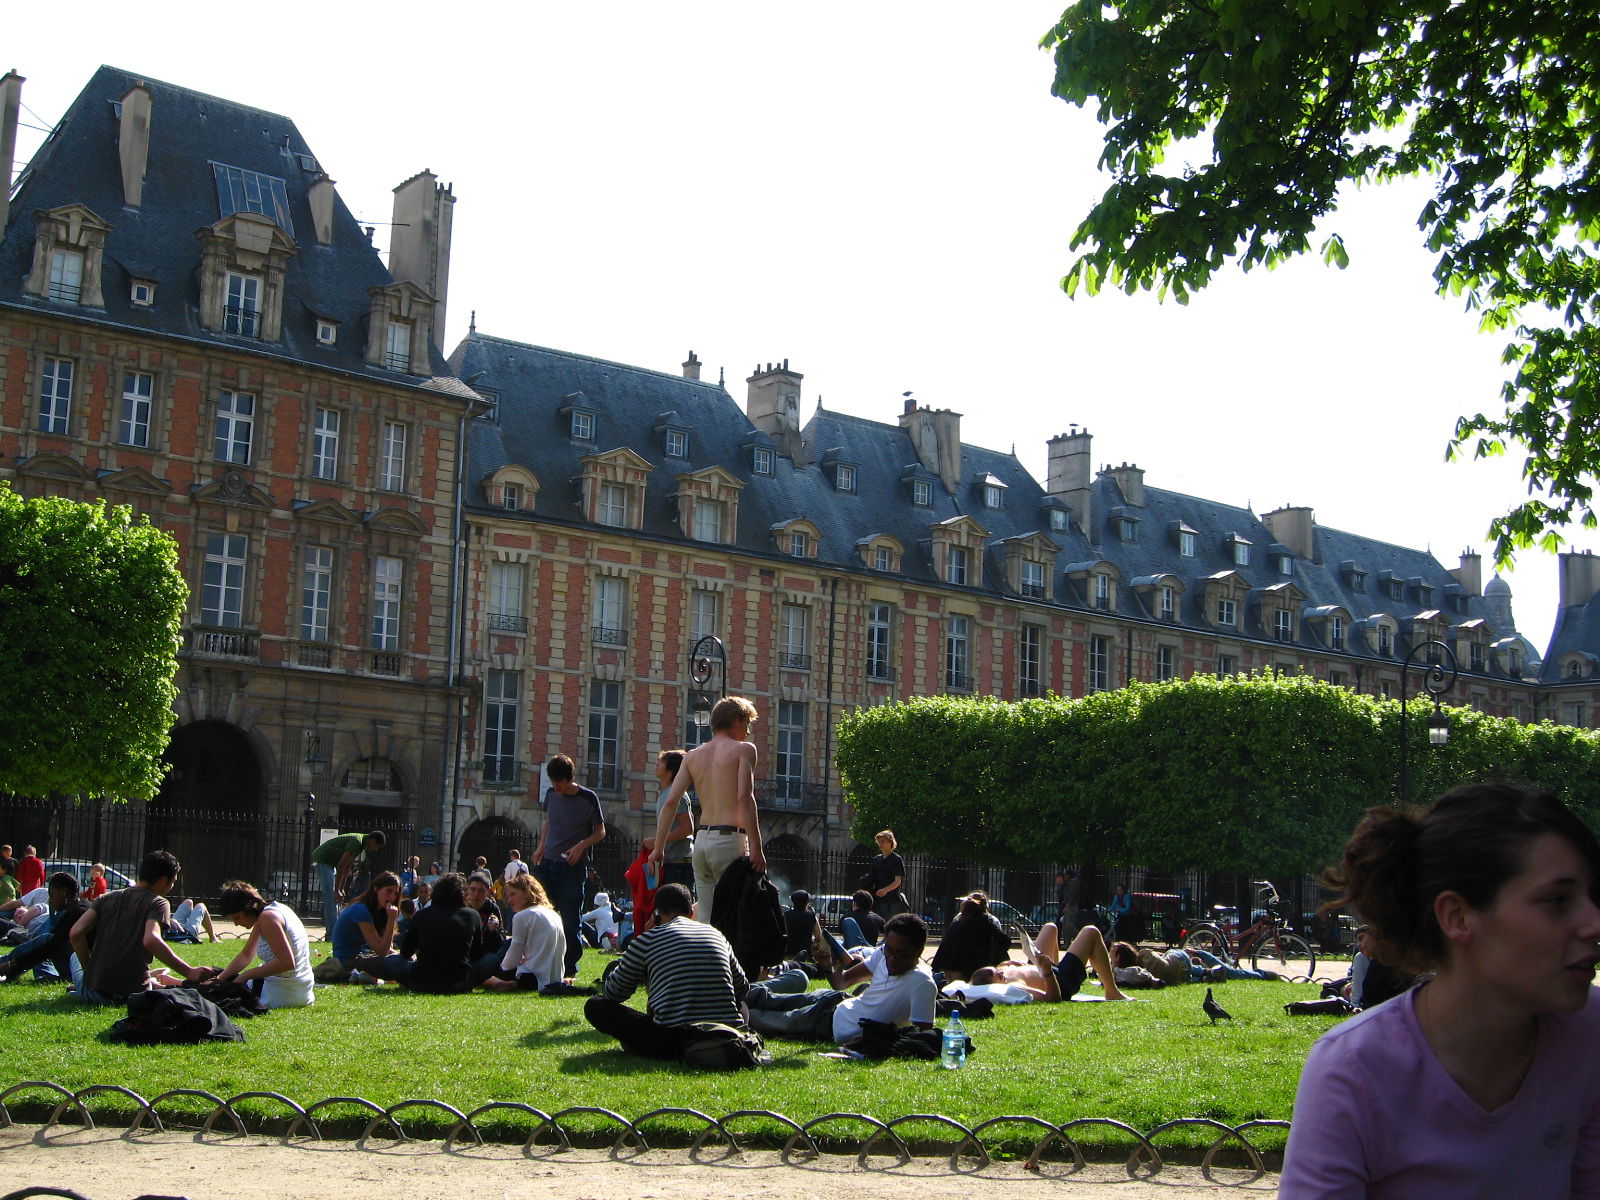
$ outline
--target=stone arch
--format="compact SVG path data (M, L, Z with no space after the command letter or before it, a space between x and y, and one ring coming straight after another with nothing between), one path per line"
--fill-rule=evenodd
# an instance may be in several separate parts
M460 838L455 859L455 868L465 873L471 870L477 857L487 857L490 871L497 874L504 868L512 848L518 849L525 861L530 861L537 838L522 821L502 816L489 816L475 821L464 830Z
M176 727L162 758L171 767L161 789L146 811L144 850L165 849L175 854L183 868L178 887L181 893L214 896L227 878L240 878L268 887L268 846L263 833L266 770L253 740L247 732L226 720L205 719Z

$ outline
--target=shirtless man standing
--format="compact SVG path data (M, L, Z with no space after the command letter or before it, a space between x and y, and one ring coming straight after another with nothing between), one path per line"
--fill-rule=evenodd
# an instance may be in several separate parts
M668 835L676 816L679 798L692 786L701 802L700 825L696 835L693 859L697 897L697 918L708 922L714 890L727 866L748 853L755 870L764 871L766 867L754 796L754 776L758 750L748 740L757 713L754 704L742 697L723 697L711 713L712 740L688 752L669 788L659 801L655 845L648 863L659 873Z
M1049 1002L1069 1001L1077 994L1091 967L1103 986L1105 1000L1133 1000L1116 985L1106 945L1098 928L1089 924L1078 932L1064 953L1060 951L1057 925L1045 923L1036 942L1018 926L1025 962L1009 961L993 967L983 967L973 972L970 982L974 984L1018 984L1034 992L1037 998Z

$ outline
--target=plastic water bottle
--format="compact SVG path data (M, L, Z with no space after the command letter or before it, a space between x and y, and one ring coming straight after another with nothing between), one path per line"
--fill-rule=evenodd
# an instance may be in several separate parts
M946 1069L957 1069L965 1066L967 1037L965 1027L960 1015L960 1009L952 1011L942 1035L940 1066Z

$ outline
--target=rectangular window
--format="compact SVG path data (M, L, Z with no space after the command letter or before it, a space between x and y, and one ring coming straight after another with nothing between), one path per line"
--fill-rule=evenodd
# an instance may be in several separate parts
M1386 625L1378 625L1378 653L1383 656L1390 656L1392 652L1392 632Z
M214 454L219 461L246 464L250 464L252 451L254 408L254 396L247 393L223 391L219 397L214 447Z
M1176 652L1174 647L1168 646L1159 646L1157 650L1156 663L1156 681L1161 682L1170 682L1176 678Z
M1328 627L1329 631L1329 644L1331 649L1338 650L1344 649L1345 643L1344 621L1342 617L1335 615L1330 618Z
M574 410L571 414L571 437L576 440L592 440L594 436L594 414L584 410Z
M590 707L587 742L587 778L591 787L614 790L619 786L619 747L622 695L622 683L607 681L592 681L590 687Z
M1180 555L1191 557L1195 556L1197 551L1196 540L1196 535L1193 531L1181 530L1178 537Z
M390 318L387 323L385 333L385 365L388 369L409 373L411 365L411 343L412 327L410 322Z
M313 435L311 463L313 476L322 479L337 479L339 472L339 452L341 413L337 410L318 407L314 413Z
M1217 624L1225 626L1234 626L1236 622L1236 608L1235 601L1229 597L1219 597L1217 601Z
M836 477L837 489L841 491L850 492L855 490L855 468L847 465L839 465L836 470Z
M805 739L806 705L800 702L780 701L778 708L776 773L775 777L776 799L794 801L802 799L805 774Z
M1094 636L1090 638L1088 691L1095 692L1108 690L1110 686L1110 639L1105 636Z
M1003 492L1001 488L995 485L989 484L984 489L986 507L993 509L999 509L1003 507Z
M1242 566L1250 565L1250 543L1237 539L1232 542L1232 554L1235 565Z
M701 498L695 500L693 511L693 537L697 540L720 543L723 539L723 507L721 502Z
M259 277L232 272L228 272L226 278L226 303L224 313L224 331L252 338L259 337L261 281Z
M753 470L755 474L766 475L773 475L773 453L770 448L758 447L754 450L753 459Z
M45 433L64 434L69 433L73 379L75 364L69 359L45 359L42 368L38 412L38 430Z
M379 556L375 559L371 638L371 648L383 651L397 651L400 645L400 619L403 594L403 563L399 558Z
M809 635L810 609L803 605L793 604L782 604L780 612L780 666L792 669L809 669L811 664L809 653Z
M1124 542L1133 542L1137 541L1138 522L1130 519L1122 519L1118 524L1120 540Z
M1160 591L1160 613L1161 619L1168 621L1174 620L1176 615L1176 590L1170 586L1161 586Z
M1469 644L1469 669L1475 672L1483 672L1486 668L1486 658L1483 643L1474 642Z
M627 491L625 486L617 483L602 482L599 488L597 522L603 525L623 528L627 522Z
M490 563L489 600L490 628L524 629L524 590L525 570L522 563L499 560ZM512 618L512 623L496 622L493 618Z
M869 679L889 680L893 678L891 671L891 657L893 614L892 606L886 603L875 603L869 606L868 615L866 656L866 674Z
M1024 558L1021 565L1021 594L1026 597L1040 599L1044 598L1046 594L1045 574L1046 568L1043 562Z
M689 441L687 432L680 430L667 430L665 440L665 452L668 457L679 458L688 458L688 447Z
M806 557L808 552L808 536L802 531L792 531L789 540L789 551L792 556L799 557Z
M485 783L512 784L517 782L517 742L518 738L521 676L518 671L489 669L485 678L484 759L483 778Z
M1019 691L1022 696L1038 696L1042 693L1043 629L1039 626L1024 624L1019 631L1018 656L1019 672Z
M594 642L614 645L624 645L628 642L625 622L626 580L615 576L598 576L596 580L593 600Z
M892 568L892 555L888 547L880 546L874 548L873 555L873 569L883 572L889 572Z
M515 511L521 509L523 504L523 491L521 485L512 483L502 484L501 492L502 508Z
M924 480L914 480L913 485L913 503L919 506L929 506L932 502L931 484Z
M1284 641L1293 641L1293 623L1292 614L1287 610L1280 609L1275 611L1273 615L1275 640Z
M968 570L969 554L966 548L959 546L950 546L947 550L947 582L954 585L965 585L968 580Z
M1066 530L1068 526L1069 513L1063 509L1052 508L1049 515L1049 525L1052 530Z
M149 446L149 441L154 385L154 375L142 372L125 372L118 427L118 439L124 445L144 447Z
M1364 572L1356 571L1351 573L1350 578L1350 582L1351 590L1358 593L1364 593L1366 589L1366 575Z
M694 589L691 595L690 628L692 642L706 636L719 636L722 628L720 593L707 589Z
M384 422L380 459L380 475L379 486L383 491L402 492L406 489L408 427L402 422Z
M945 629L945 663L946 689L954 691L970 691L972 687L970 672L970 617L956 615L947 618Z
M337 341L338 323L319 319L316 323L316 339L319 345L333 346Z
M1563 718L1563 724L1576 727L1583 727L1585 723L1585 705L1583 701L1564 702L1562 706Z
M1094 575L1094 603L1096 608L1103 609L1109 609L1111 605L1111 584L1110 577L1102 572Z
M1217 661L1217 676L1230 676L1236 673L1237 667L1237 662L1235 657L1231 655L1219 655Z
M306 641L323 642L328 640L330 620L333 566L333 549L324 547L308 547L305 553L302 578L302 604L300 637Z
M1329 670L1326 676L1327 683L1331 686L1344 687L1346 680L1345 673L1341 671Z
M248 544L244 535L210 534L207 538L202 585L201 620L203 624L231 628L241 628L246 560Z
M154 284L146 281L136 281L131 284L130 295L131 302L135 305L144 307L154 305Z
M80 251L65 249L56 249L51 253L48 293L50 299L74 303L81 301L85 255Z

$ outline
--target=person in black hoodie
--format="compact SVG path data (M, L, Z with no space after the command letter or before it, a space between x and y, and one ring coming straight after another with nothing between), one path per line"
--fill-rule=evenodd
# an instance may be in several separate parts
M458 873L447 874L435 881L431 906L416 913L403 935L399 953L385 958L359 957L353 967L373 978L391 980L410 990L434 993L466 992L475 985L474 964L483 957L483 926L479 913L466 906L465 883Z
M983 891L974 891L961 902L960 912L945 931L931 963L934 972L942 972L946 980L969 980L975 970L1006 961L1010 948L1010 938L1001 925L988 911L988 897Z
M44 981L67 982L71 980L70 959L73 952L70 940L71 929L90 905L79 898L78 880L69 873L59 872L50 877L47 887L49 907L48 924L44 931L17 946L11 953L0 959L0 982L19 979L30 968L34 969L36 978Z

